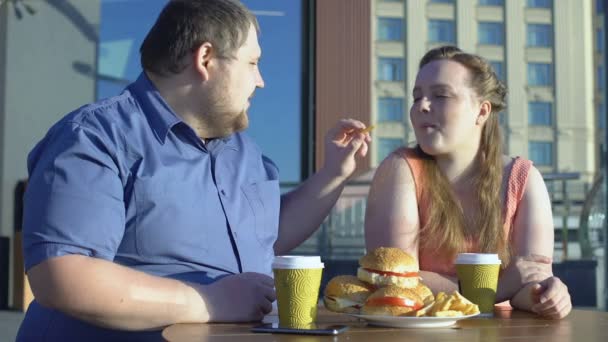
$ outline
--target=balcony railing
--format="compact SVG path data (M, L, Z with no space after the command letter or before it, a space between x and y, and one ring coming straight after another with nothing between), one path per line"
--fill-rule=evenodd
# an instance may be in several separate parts
M328 216L319 229L306 241L291 253L296 254L311 254L320 255L325 259L335 260L350 259L356 259L365 253L364 234L364 220L367 196L369 191L370 182L351 182L345 188L341 196ZM570 251L568 247L577 244L581 235L578 233L581 210L589 192L589 186L579 181L579 173L567 173L565 174L547 174L543 176L551 197L554 217L556 258L563 260L580 257L580 247ZM585 233L593 249L603 246L604 234L603 230L605 211L599 209L591 212L588 221L588 229ZM284 184L285 191L296 186L296 184Z

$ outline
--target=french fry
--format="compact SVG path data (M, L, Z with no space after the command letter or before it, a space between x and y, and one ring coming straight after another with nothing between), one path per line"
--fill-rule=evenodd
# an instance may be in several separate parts
M366 128L359 131L359 133L364 133L362 134L369 132L371 132L375 127L375 125L371 125L367 127Z
M455 290L452 294L448 295L443 292L438 293L433 304L424 309L419 310L416 314L417 318L423 315L427 316L444 317L454 317L479 313L479 307L471 302Z
M453 310L447 310L445 311L438 311L435 316L438 317L454 317L463 316L463 314L461 311Z

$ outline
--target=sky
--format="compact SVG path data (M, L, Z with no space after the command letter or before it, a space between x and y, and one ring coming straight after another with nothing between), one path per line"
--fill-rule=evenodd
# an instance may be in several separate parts
M261 30L259 38L262 51L260 67L266 88L257 90L249 110L250 126L247 131L261 147L262 151L278 165L282 182L300 182L301 165L302 71L302 0L243 0L242 2L256 14ZM135 80L142 70L139 61L139 46L167 0L102 0L98 65L98 99L120 94L126 83L110 81L106 79Z

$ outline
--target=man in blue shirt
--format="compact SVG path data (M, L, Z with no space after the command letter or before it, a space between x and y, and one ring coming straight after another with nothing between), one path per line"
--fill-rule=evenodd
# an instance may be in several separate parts
M26 268L35 297L20 328L18 340L113 340L160 339L160 328L178 322L222 322L259 320L270 311L275 297L270 266L273 256L286 253L310 236L330 210L356 166L356 157L366 155L369 134L361 132L365 125L355 120L343 120L327 134L325 166L293 192L280 196L277 168L244 132L248 125L247 107L255 89L265 86L258 67L261 52L257 37L258 25L254 16L239 2L231 0L175 0L168 3L140 47L143 74L120 95L79 108L55 124L28 157L29 183L25 197L24 242Z

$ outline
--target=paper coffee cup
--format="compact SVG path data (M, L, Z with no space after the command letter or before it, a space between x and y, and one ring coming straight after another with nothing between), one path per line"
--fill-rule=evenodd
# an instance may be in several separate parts
M501 262L497 254L469 253L462 253L457 256L455 263L457 274L462 295L479 306L480 312L485 313L492 313L495 303L498 278Z
M321 261L320 256L276 256L272 265L277 296L277 303L279 315L279 325L283 327L296 328L306 328L316 321L317 315L317 307L322 273L324 265Z

